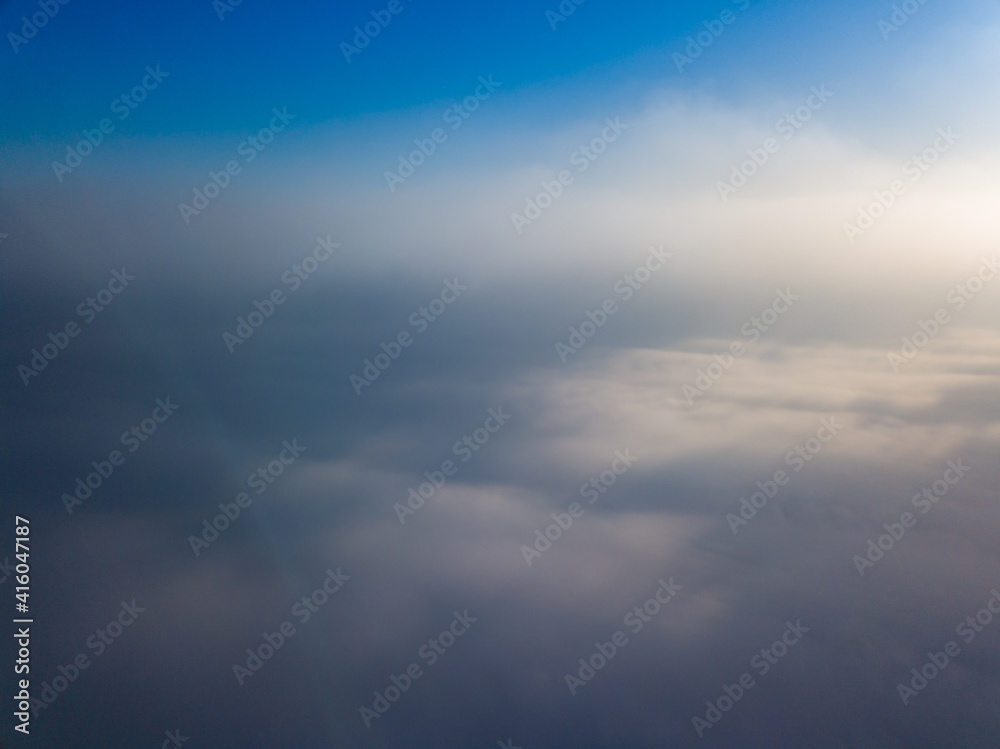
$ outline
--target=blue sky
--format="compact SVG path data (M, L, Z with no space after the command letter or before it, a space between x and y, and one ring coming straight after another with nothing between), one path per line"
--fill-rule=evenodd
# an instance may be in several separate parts
M553 31L545 17L546 4L526 3L472 11L462 2L429 6L407 1L386 29L348 65L339 48L379 8L362 3L303 3L291 8L242 3L220 21L209 2L187 2L166 6L120 2L107 4L98 13L71 2L15 55L7 44L0 93L6 103L21 102L4 118L2 135L16 139L66 136L103 114L103 104L134 85L146 65L159 64L172 75L170 92L145 106L130 131L137 135L174 135L240 131L259 112L286 101L303 112L303 123L314 124L425 107L462 95L477 75L492 72L514 93L543 89L554 103L533 111L537 122L552 122L573 116L589 99L580 91L626 97L657 86L707 92L728 101L744 101L765 88L778 93L813 84L817 77L851 80L854 86L877 88L883 76L907 57L936 42L953 24L975 25L989 15L979 3L927 4L903 31L884 41L876 23L892 10L877 3L803 4L741 1L736 3L702 2L675 5L651 2L630 4L627 12L609 3L586 2ZM676 70L671 55L684 50L685 40L728 7L737 17L715 44L681 74ZM0 11L0 29L19 34L21 16L33 6L7 2Z

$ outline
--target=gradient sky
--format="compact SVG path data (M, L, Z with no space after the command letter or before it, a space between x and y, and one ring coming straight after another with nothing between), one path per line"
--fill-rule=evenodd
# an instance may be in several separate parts
M618 747L994 747L1000 724L1000 620L966 641L957 629L1000 589L997 451L1000 446L1000 280L984 280L998 253L1000 5L929 0L885 39L892 2L583 3L553 31L545 15L557 2L480 6L400 0L402 12L349 63L339 46L386 4L308 2L272 7L245 0L220 20L211 2L67 4L15 53L9 41L38 4L0 1L0 312L3 316L2 561L14 559L13 515L32 519L32 689L38 693L82 652L92 664L32 721L30 741L15 732L9 709L0 718L0 744L15 747L156 747L177 728L192 747ZM619 629L629 642L575 695L564 679ZM414 661L425 668L410 689L368 728L361 711ZM952 639L961 653L907 705L898 688ZM287 619L297 632L242 686L233 670ZM395 507L450 458L459 470L404 524ZM70 513L62 497L117 448L125 463ZM702 738L692 723L746 672L756 683ZM576 501L585 512L529 567L522 549ZM780 469L791 478L736 534L728 517ZM189 540L243 492L254 501L197 556ZM146 610L100 656L87 641L133 599ZM434 665L418 653L465 609L477 620ZM856 559L907 511L917 522L861 576ZM285 301L231 353L224 338L278 288ZM131 453L121 437L166 398L180 407ZM726 9L734 21L682 71L673 58ZM340 568L350 579L303 623L292 607ZM248 479L296 439L305 449L259 496ZM763 675L750 663L799 620L809 631ZM624 617L651 597L663 580L682 588L636 633ZM105 117L115 126L71 173L52 169ZM353 379L404 331L413 340L360 394ZM122 120L113 104L158 65L168 75ZM385 177L438 127L445 137L393 190ZM580 493L626 451L637 459L592 506ZM512 417L463 463L460 446L498 407ZM559 350L610 298L617 309L564 363ZM953 461L970 468L925 514L918 500ZM232 160L240 168L196 216L180 210ZM573 178L530 224L512 221L563 172ZM499 84L455 130L447 113L479 88L481 76ZM724 200L718 186L771 141L768 159ZM295 117L248 161L246 140L273 121L275 108ZM73 321L80 332L31 376L33 354ZM99 313L86 308L116 273L135 276ZM320 241L340 246L297 284L291 279ZM895 356L942 311L933 336L903 365ZM830 92L794 130L780 127L816 90ZM611 120L621 131L593 161L580 158ZM636 270L659 247L671 257L640 284ZM882 215L856 236L844 229L874 204ZM14 581L0 570L0 597L13 603ZM841 426L828 442L814 441L825 420Z

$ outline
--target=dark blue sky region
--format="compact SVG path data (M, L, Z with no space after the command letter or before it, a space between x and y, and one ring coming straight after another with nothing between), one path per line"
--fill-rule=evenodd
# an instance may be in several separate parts
M340 44L353 44L354 28L372 21L385 7L361 2L304 2L289 6L266 6L246 1L219 17L211 3L195 1L166 5L109 2L96 9L70 1L30 41L7 43L19 51L6 57L0 82L0 97L12 103L0 126L4 139L62 138L105 115L101 100L111 101L137 83L146 65L161 64L171 75L171 91L144 106L130 136L198 135L239 131L279 101L302 110L303 124L314 125L375 114L387 116L462 96L476 76L492 72L512 91L542 90L555 94L553 104L533 113L539 124L562 120L589 104L587 92L611 96L623 85L627 94L654 87L709 91L723 99L741 101L763 87L784 90L812 82L817 71L869 76L874 86L883 67L895 65L913 50L932 43L951 22L977 23L985 14L980 3L926 4L905 33L885 44L876 22L892 12L871 3L804 5L784 2L631 3L627 9L601 2L584 2L553 31L544 11L558 12L558 4L526 3L473 8L459 2L430 4L399 0L399 12L348 65ZM709 29L726 10L734 15L720 43L707 47L695 63L678 72L674 56L687 50L687 38ZM33 4L9 2L0 7L0 29L20 36L23 16L39 9ZM577 90L575 97L559 97L562 88Z

